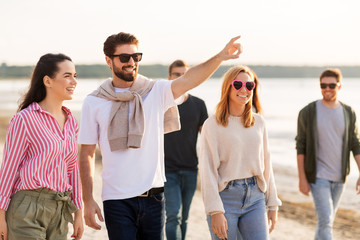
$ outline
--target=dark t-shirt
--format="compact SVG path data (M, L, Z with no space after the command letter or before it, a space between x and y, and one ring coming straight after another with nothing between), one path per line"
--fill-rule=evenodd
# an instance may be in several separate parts
M178 106L181 125L181 130L166 134L165 134L164 138L165 160L165 168L166 172L173 172L179 170L186 170L197 171L198 160L196 150L196 146L199 129L199 127L203 125L204 121L208 118L207 110L204 101L196 97L189 95L188 99L185 102Z

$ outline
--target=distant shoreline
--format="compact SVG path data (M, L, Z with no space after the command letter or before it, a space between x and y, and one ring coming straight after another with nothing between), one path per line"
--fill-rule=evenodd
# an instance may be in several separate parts
M275 65L252 65L248 65L253 69L260 78L309 78L318 77L325 68L339 68L345 78L356 78L360 77L360 65L340 65L308 66L297 66ZM76 64L76 68L79 78L87 79L92 78L107 78L111 76L111 72L107 65L103 64L91 64L93 65ZM11 66L4 63L0 66L0 80L5 79L30 79L34 66ZM168 65L153 64L151 65L140 65L139 69L139 73L151 78L166 78L168 74ZM221 78L226 71L234 65L222 65L212 76L212 78Z

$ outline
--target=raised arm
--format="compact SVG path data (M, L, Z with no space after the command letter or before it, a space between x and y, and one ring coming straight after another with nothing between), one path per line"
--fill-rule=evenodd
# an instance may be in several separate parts
M231 39L229 43L227 43L224 49L220 52L205 62L195 66L191 68L182 76L172 82L172 90L174 99L176 99L185 93L189 90L199 85L206 80L215 72L222 62L231 59L237 59L242 52L242 46L238 43L234 42L240 38L240 35Z
M93 178L94 180L93 174L94 172L92 166L95 160L95 155L96 145L86 145L82 144L80 150L80 175L81 179L83 196L84 208L84 217L86 225L94 229L99 230L101 229L101 226L96 222L95 218L95 214L97 214L100 221L104 221L100 208L96 202L93 197Z

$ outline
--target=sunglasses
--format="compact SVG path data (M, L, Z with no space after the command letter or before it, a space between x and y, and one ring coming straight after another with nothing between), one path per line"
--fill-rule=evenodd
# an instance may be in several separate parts
M136 53L132 54L124 54L112 55L109 56L113 57L119 57L119 59L121 63L126 63L130 61L130 57L131 58L135 61L133 62L137 62L141 61L142 57L142 53Z
M340 83L332 83L328 84L324 83L320 83L321 90L322 89L326 89L328 86L330 89L334 89L337 87L335 86L340 86Z
M251 81L245 81L245 82L238 80L233 80L232 84L231 84L233 88L237 91L241 89L241 88L245 86L246 88L246 90L251 91L255 88L255 82Z

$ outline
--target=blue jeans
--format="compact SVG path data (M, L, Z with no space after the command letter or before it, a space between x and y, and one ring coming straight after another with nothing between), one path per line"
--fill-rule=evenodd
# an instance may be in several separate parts
M336 182L331 181L317 178L315 184L310 184L312 196L313 196L316 212L318 220L315 237L316 240L328 240L332 239L332 228L335 216L341 196L343 192L345 184L344 183Z
M227 234L229 240L234 240L238 239L238 231L241 235L241 239L246 240L264 240L269 239L267 213L265 201L265 194L261 192L257 185L257 181L256 177L251 177L251 178L235 180L229 182L224 190L219 193L225 209L225 216L228 226L228 230ZM207 214L207 220L211 235L212 240L220 240L212 231L211 226L211 216Z
M131 240L163 240L164 216L164 193L160 193L147 197L136 197L127 199L115 200L107 200L103 202L106 227L108 232L109 240L118 240L122 239Z
M195 192L197 184L197 171L192 171L181 170L176 172L166 173L165 192L164 192L166 201L165 205L166 213L166 234L167 240L181 240L185 239L187 227L187 223L191 202Z

